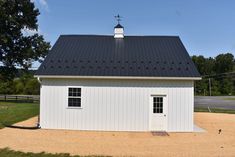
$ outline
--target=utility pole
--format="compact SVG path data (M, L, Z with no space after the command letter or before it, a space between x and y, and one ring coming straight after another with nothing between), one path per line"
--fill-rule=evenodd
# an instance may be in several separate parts
M209 94L211 97L211 81L209 77Z

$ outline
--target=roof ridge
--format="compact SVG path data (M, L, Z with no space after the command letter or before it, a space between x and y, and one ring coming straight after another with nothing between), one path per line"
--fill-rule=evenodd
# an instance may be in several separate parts
M125 35L125 37L159 37L164 38L162 37L175 38L179 38L179 36L177 35ZM92 34L62 34L59 36L63 37L66 36L64 37L69 36L85 36L89 37L87 36L94 37L94 36L101 37L113 37L113 35L106 35Z

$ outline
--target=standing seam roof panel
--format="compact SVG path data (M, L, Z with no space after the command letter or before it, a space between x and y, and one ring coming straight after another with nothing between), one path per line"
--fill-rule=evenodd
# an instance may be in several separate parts
M47 75L80 76L126 76L149 77L201 77L197 70L179 37L171 36L126 36L122 39L116 39L112 36L88 35L61 35L36 73L36 75Z

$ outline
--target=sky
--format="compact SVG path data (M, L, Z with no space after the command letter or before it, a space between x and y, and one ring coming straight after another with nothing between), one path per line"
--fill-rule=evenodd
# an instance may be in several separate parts
M50 42L52 46L61 34L88 34L109 35L113 35L113 28L117 23L114 17L115 15L119 14L123 17L121 23L125 29L125 35L168 35L179 36L184 44L190 55L203 55L207 57L214 57L219 54L228 52L235 55L235 0L114 0L34 0L34 3L41 13L38 18L39 27L38 32L44 36L46 40ZM33 65L38 67L38 64Z

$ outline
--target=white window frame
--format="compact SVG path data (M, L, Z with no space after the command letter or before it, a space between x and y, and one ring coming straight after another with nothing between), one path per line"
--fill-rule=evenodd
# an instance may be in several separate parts
M67 86L67 93L66 91L67 95L67 101L66 99L67 104L66 102L67 109L82 109L82 87L80 86ZM81 102L79 103L81 104L80 107L73 106L69 106L69 101L68 103L69 99L70 98L80 98ZM69 88L80 88L81 90L81 96L69 96Z

